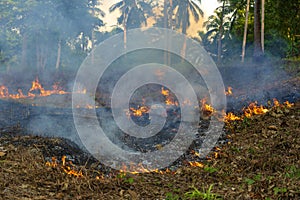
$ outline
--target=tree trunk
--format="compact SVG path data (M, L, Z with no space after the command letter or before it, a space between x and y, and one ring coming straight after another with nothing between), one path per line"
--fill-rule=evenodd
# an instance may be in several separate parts
M249 11L250 4L250 0L247 0L246 12L245 19L244 34L243 38L242 51L242 61L240 62L244 62L245 52L246 43L247 37L248 21Z
M127 47L127 21L128 23L127 15L124 9L123 11L124 15L123 20L123 30L124 28L123 32L124 36L123 34L124 49L125 51ZM125 0L123 0L123 4L125 5L125 3L126 5Z
M254 46L253 61L256 62L261 62L263 57L262 45L261 40L261 0L255 0L254 9Z
M261 39L262 51L264 54L264 27L265 21L264 23L265 19L265 0L261 0L262 5L261 12Z
M225 1L223 1L222 9L220 25L219 30L218 45L218 58L217 56L218 64L222 63L221 62L222 50L222 45L223 29L223 23L224 15Z
M24 34L22 42L22 50L21 65L22 69L26 68L27 66L27 36L28 35Z
M167 29L172 29L172 0L164 0L164 7L163 11L164 17L164 28ZM171 54L169 52L165 51L164 54L164 64L168 65L169 67L171 64ZM165 41L165 46L167 50L170 50L171 46L171 38L167 38ZM167 35L167 31L166 29L165 35Z
M169 22L168 11L169 6L168 4L168 0L164 0L164 6L163 10L164 20L164 28L167 29L169 28L168 23ZM164 63L165 65L169 65L168 60L169 54L166 50L164 53ZM168 49L168 41L166 38L165 43L165 48ZM165 34L166 36L166 31Z
M187 20L188 10L188 5L185 5L185 9L186 8L183 14L182 27L182 33L184 36L184 41L183 46L181 51L181 55L184 59L185 56L186 50L187 34L186 36L187 30L188 21L187 23L188 18ZM183 62L185 60L183 59L182 59Z
M58 70L60 65L61 53L61 39L59 39L58 44L57 54L56 67L55 65L56 70Z

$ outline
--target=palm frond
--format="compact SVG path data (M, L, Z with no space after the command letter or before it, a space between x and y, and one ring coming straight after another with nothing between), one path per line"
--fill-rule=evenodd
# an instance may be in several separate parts
M123 0L121 0L121 1L114 4L109 8L109 12L113 12L114 11L117 9L121 9L123 6Z

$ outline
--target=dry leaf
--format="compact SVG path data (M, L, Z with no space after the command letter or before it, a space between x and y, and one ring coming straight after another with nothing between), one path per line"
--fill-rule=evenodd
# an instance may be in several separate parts
M5 152L0 152L0 157L3 157L7 154Z

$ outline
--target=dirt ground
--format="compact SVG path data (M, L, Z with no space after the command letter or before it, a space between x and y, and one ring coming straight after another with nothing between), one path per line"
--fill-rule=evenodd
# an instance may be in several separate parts
M18 126L10 130L1 130L0 135L0 199L167 199L171 200L182 199L300 199L300 101L290 108L282 106L274 107L263 115L257 115L237 121L228 122L225 128L230 142L222 146L206 160L193 167L187 161L179 167L150 173L133 174L116 171L103 166L64 140L57 138L46 138L35 136L24 136Z

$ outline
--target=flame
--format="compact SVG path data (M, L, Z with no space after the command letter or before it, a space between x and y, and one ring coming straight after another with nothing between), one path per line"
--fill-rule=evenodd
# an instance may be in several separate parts
M255 103L250 103L248 107L245 109L244 110L244 115L249 118L250 117L254 115L259 115L267 113L269 111L268 109L263 107L262 105L258 106L257 103L258 102L253 102Z
M232 91L232 87L229 86L227 90L226 92L225 90L225 95L228 95L229 96L233 94Z
M130 165L128 168L124 163L121 168L120 173L124 175L127 173L133 174L146 173L154 173L163 174L170 173L174 174L177 173L172 171L168 168L164 170L154 169L149 169L145 167L143 167L145 166L141 163L137 164L130 164Z
M216 110L210 105L205 102L207 102L206 98L205 98L201 100L201 109L203 113L207 116L211 116Z
M278 100L274 98L273 101L274 107L279 107L280 105L279 101Z
M285 101L284 104L286 107L290 108L295 105L293 104L295 103L290 103L289 101Z
M144 114L149 112L149 108L146 106L140 106L136 109L132 107L130 109L132 115L138 117L142 116Z
M24 95L23 91L20 89L16 90L18 91L18 94L10 94L7 87L3 85L0 86L0 98L23 99L21 98L33 98L39 96L49 96L55 94L64 95L62 94L66 94L69 92L66 92L60 87L58 82L55 82L52 87L53 87L53 90L45 90L42 85L39 81L38 76L32 83L31 87L28 92L27 95Z
M204 164L199 162L193 161L194 162L190 161L188 162L190 166L194 167L198 167L203 168L204 166Z
M225 116L224 121L226 122L239 120L243 119L240 117L235 115L231 112L230 112Z
M168 105L173 105L178 106L178 102L174 100L174 98L170 95L170 91L168 89L164 89L164 87L161 88L161 93L165 98L165 104Z
M9 93L7 87L3 85L1 86L0 87L0 97L2 98L9 97Z
M66 174L78 177L83 177L83 174L81 170L79 171L73 170L71 166L73 166L74 166L70 160L67 166L66 160L66 156L64 154L61 159L61 163L62 163L60 167L61 167ZM57 168L59 166L56 157L52 157L52 161L51 162L47 161L45 165L53 168ZM70 167L69 165L70 165L71 165Z

